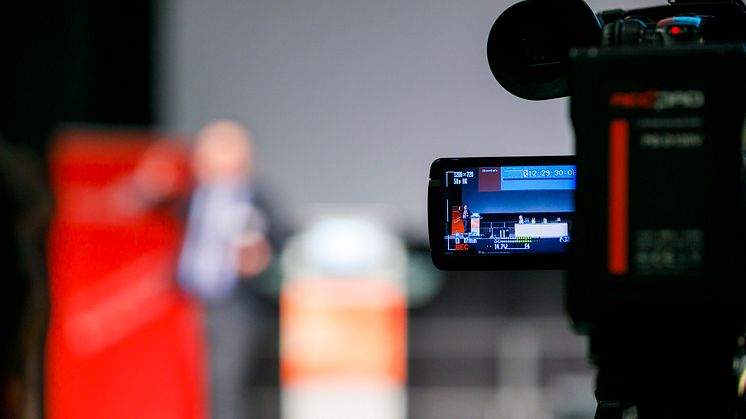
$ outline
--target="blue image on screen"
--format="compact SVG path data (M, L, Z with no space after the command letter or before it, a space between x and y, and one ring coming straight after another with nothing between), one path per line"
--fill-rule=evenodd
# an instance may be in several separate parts
M499 191L479 192L479 176L475 176L470 182L461 185L462 195L462 202L468 204L472 211L481 214L498 214L541 213L574 212L575 166L569 165L560 166L516 166L496 168L501 171ZM466 170L473 170L476 174L481 170L489 170L493 168L475 168ZM541 176L542 172L550 175Z
M575 206L576 169L574 165L536 165L532 166L474 167L446 173L448 217L445 236L447 253L460 254L502 254L565 253L571 240L571 232ZM468 219L463 214L470 214Z

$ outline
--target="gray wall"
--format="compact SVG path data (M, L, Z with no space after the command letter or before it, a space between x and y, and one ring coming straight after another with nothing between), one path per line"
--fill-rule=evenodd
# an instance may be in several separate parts
M274 192L294 227L307 204L381 204L396 207L400 228L419 239L426 239L426 183L429 163L441 156L531 155L575 153L566 98L534 103L511 96L493 79L486 61L485 42L494 19L513 2L502 0L476 0L464 2L441 0L251 0L168 0L161 3L161 31L158 52L159 73L158 112L165 129L190 135L212 117L233 117L247 124L256 136L261 157L259 175ZM665 1L603 1L588 2L593 10L661 4Z

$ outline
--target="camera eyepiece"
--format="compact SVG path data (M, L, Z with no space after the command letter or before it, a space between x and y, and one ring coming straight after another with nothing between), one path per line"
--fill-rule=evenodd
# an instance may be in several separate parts
M525 0L506 9L497 19L493 25L488 38L487 49L488 60L491 71L499 83L512 94L530 100L544 100L568 95L566 76L570 49L576 47L600 46L602 34L602 27L596 15L583 0Z

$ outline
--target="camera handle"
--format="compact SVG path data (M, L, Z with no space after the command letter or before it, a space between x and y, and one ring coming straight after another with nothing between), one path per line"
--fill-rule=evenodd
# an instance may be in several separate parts
M679 333L643 334L629 336L591 335L591 360L597 367L595 396L597 400L596 419L678 419L682 418L723 419L744 418L742 404L738 397L738 373L734 367L736 351L731 339L724 335L715 336L695 335L680 329Z

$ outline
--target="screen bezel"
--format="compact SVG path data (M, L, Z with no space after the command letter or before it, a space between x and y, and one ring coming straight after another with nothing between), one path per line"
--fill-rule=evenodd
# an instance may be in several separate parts
M564 253L506 254L484 255L468 255L446 254L444 237L443 222L446 218L444 202L445 192L443 185L443 175L446 171L462 169L468 167L511 166L534 165L576 165L575 155L555 155L553 156L516 156L439 158L432 163L430 168L428 190L428 227L429 239L433 263L440 270L452 271L457 270L469 271L478 270L485 271L538 269L543 270L561 270L568 269L570 262L570 250Z

